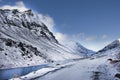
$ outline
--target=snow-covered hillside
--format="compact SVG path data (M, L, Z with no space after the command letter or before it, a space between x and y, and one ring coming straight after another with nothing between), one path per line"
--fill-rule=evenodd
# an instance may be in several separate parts
M95 52L86 48L79 43L74 41L70 41L66 43L65 46L69 48L72 52L81 56L82 57L87 57L93 55L91 54L95 54Z
M21 77L21 79L19 80L24 79L31 79L31 78L35 80L120 80L120 40L116 40L101 50L97 52L94 56L92 56L89 58L85 58L78 61L70 66L66 67L62 67L62 69L58 69L57 67L42 69L35 72L33 72L25 76ZM18 79L20 78L15 78Z
M48 29L45 24L41 22L36 14L33 14L31 10L21 12L15 9L16 10L10 10L8 9L4 10L0 9L0 69L7 68L17 67L26 66L38 65L49 62L58 61L64 60L73 59L79 58L79 56L71 53L68 49L61 45L59 43L55 38L53 34Z
M109 57L107 56L103 56L105 57L96 58L92 59L94 58L83 59L76 62L72 64L71 62L71 64L66 66L67 65L60 65L55 67L45 68L41 69L37 71L34 71L24 76L22 76L18 78L10 79L13 80L31 80L29 79L36 80L120 80L120 78L118 77L120 76L119 72L116 68L116 64L111 64L108 60ZM118 76L116 76L117 74Z
M101 50L99 50L96 54L99 56L111 56L112 58L116 58L120 59L120 40L119 39L114 41L113 42L105 47Z
M63 65L61 64L51 67L41 69L37 71L34 71L26 75L16 78L12 79L12 80L16 79L17 80L31 79L36 80L120 80L120 40L118 40L120 39L116 40L110 44L106 46L106 47L99 51L94 55L87 58L84 58L75 62L72 62L74 63L66 66L64 63ZM72 43L71 45L73 45Z

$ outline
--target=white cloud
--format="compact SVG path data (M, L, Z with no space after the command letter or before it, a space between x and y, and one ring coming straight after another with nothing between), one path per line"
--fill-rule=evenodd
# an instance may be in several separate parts
M86 41L92 41L96 39L98 37L95 35L87 35L84 33L78 33L80 34L76 34L72 36L74 39Z
M94 43L94 39L95 41L97 37L95 36L93 36L89 35L89 36L84 33L74 34L76 35L70 36L69 35L58 32L56 32L55 35L56 39L62 44L66 45L67 43L71 43L71 41L76 41L80 43L81 44L82 42L83 46L84 46L89 49L96 51L97 51L103 48L104 47L104 43L103 46L100 42L100 44L98 43ZM106 44L106 43L105 42L105 44ZM99 45L99 46L98 47L98 45Z
M108 38L108 35L104 35L103 34L102 39L104 39Z
M24 11L29 9L24 5L25 4L21 1L19 1L14 4L16 5L11 6L13 5L5 5L0 7L0 9L17 9L21 11Z
M89 36L84 33L75 34L71 36L69 36L69 35L58 32L56 32L55 35L56 39L62 44L66 45L67 43L71 43L71 41L77 41L78 42L87 48L92 50L97 51L103 48L104 47L104 43L103 46L100 42L100 44L98 43L94 43L94 39L95 41L97 37L92 35L89 35ZM99 45L99 46L98 47L98 45Z
M96 39L96 36L88 36L84 39L87 41L92 41Z
M55 25L54 19L48 15L45 15L38 13L38 16L41 22L42 21L49 29L49 30L53 31L53 28Z
M63 44L69 41L69 39L68 35L58 32L57 32L54 34L57 40L62 44Z
M77 40L81 39L84 39L85 38L85 34L83 33L77 33L79 34L75 34L71 36L75 39L79 39Z

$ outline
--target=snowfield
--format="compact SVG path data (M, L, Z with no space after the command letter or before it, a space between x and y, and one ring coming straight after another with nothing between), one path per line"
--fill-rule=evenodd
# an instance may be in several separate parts
M13 80L31 80L29 79L38 80L119 80L119 79L115 77L115 74L119 73L116 69L116 67L108 61L109 57L107 56L105 56L103 57L93 59L95 58L89 58L77 61L78 62L72 62L69 64L57 66L55 68L55 66L52 68L44 68L34 72L31 72L30 74L23 76L19 78L10 79ZM67 67L62 68L60 68L64 66L65 66ZM72 65L70 66L66 66L67 65Z

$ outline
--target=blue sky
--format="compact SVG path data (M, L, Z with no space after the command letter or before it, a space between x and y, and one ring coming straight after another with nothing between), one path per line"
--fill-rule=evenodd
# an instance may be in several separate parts
M23 2L24 6L25 7L33 10L43 15L48 16L52 19L54 24L55 24L54 27L51 28L55 29L53 31L57 38L58 40L59 38L61 43L67 41L66 39L77 41L86 47L90 49L96 50L96 51L104 47L104 46L117 39L120 37L120 15L120 0L34 0L36 1L30 0L1 0L0 3L0 5L1 7L6 5L15 6L16 2Z

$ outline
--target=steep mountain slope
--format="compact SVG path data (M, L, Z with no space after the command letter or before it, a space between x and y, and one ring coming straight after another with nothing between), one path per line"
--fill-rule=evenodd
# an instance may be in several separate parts
M65 44L65 46L69 48L72 52L81 56L82 57L87 57L93 55L91 54L95 54L95 52L84 47L79 43L74 41L71 41Z
M60 61L63 60L79 58L79 56L71 53L68 49L58 43L54 36L48 29L45 24L40 21L39 22L39 17L35 14L32 13L31 10L21 12L17 10L0 10L0 68L10 68L14 67L27 66L38 65L42 64L46 62Z
M108 56L115 57L113 58L117 57L116 58L118 57L120 60L120 39L114 41L113 42L105 47L101 50L96 53L100 56L102 55L103 56L107 55Z
M118 79L115 79L115 80L119 80L120 79L120 39L113 41L112 43L106 46L105 48L102 49L103 49L97 52L96 55L94 55L96 58L102 58L102 57L106 59L111 63L112 68L111 68L111 73L113 73L113 75L111 76L118 77ZM114 70L113 69L114 69ZM113 71L112 71L113 70ZM110 74L110 73L109 73ZM116 75L117 75L117 76ZM112 79L113 80L113 79Z

